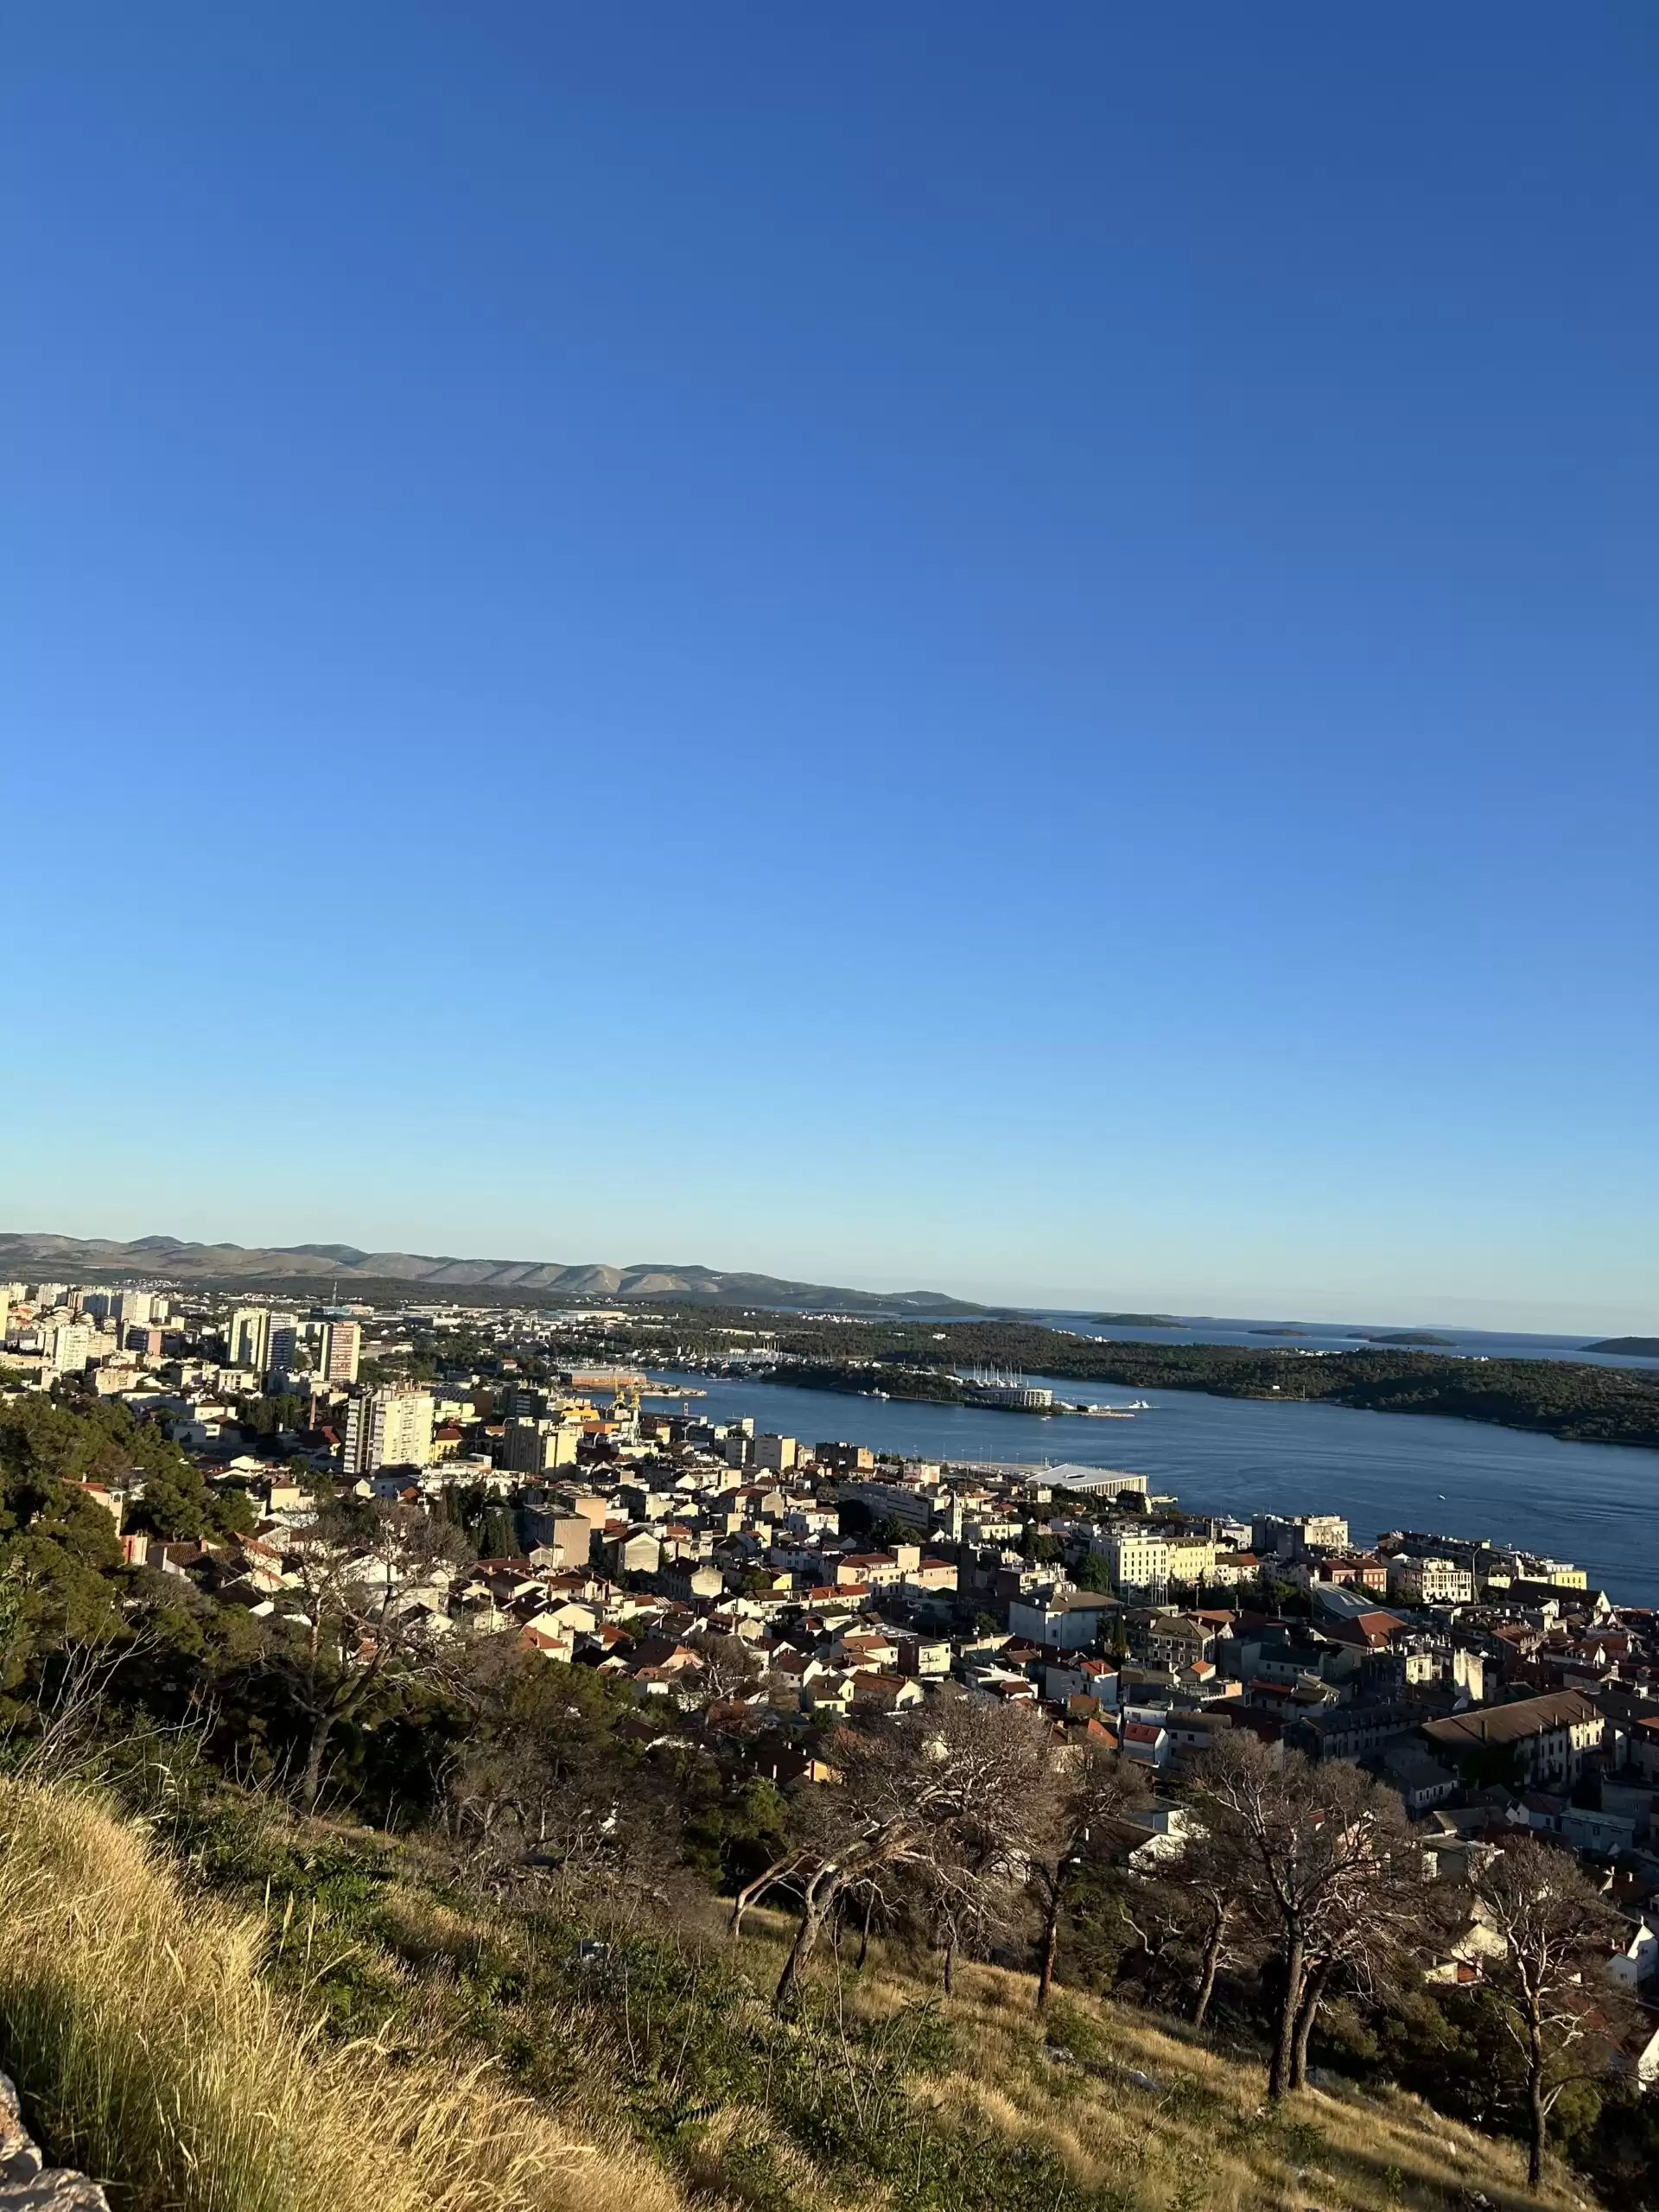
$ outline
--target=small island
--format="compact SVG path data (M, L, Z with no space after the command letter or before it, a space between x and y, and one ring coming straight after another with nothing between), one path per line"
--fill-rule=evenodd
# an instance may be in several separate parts
M1427 1331L1360 1332L1362 1340L1370 1344L1431 1348L1453 1348L1454 1340Z
M1094 1313L1084 1318L1096 1324L1104 1325L1165 1328L1179 1328L1185 1325L1180 1321L1169 1316L1141 1313Z
M1649 1358L1659 1358L1659 1337L1629 1336L1611 1338L1590 1344L1583 1348L1587 1353L1624 1356Z

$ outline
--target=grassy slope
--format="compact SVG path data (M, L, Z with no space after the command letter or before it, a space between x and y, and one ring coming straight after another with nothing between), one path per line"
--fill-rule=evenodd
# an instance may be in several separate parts
M416 1855L359 1833L327 1829L194 1837L194 1857L258 1909L240 1910L181 1880L143 1835L86 1798L0 1783L0 2061L15 2071L50 2152L117 2180L122 2212L671 2212L698 2204L766 2212L868 2212L907 2206L957 2212L1447 2212L1478 2188L1499 2209L1538 2202L1556 2212L1586 2201L1576 2183L1526 2199L1518 2157L1402 2096L1308 2094L1281 2116L1264 2113L1261 2069L1131 2011L1067 1994L1039 2029L1027 1977L969 1967L944 2003L880 1956L862 1975L826 1970L806 2018L779 2024L762 2002L786 1927L762 1914L740 1948L724 1942L711 1901L690 1903L677 1933L613 1922L600 1959L580 1962L581 1920L481 1910L438 1886Z
M327 2043L315 2027L315 2009L283 1998L258 1970L269 1935L263 1921L185 1891L137 1828L120 1823L89 1798L0 1782L0 2061L16 2080L40 2139L52 2157L109 2180L121 2212L677 2212L678 2194L650 2161L595 2131L589 2114L553 2118L467 2055L433 2048L397 2059L374 2043Z
M1579 2178L1559 2169L1540 2197L1527 2195L1523 2155L1441 2116L1408 2094L1309 2090L1276 2117L1265 2108L1265 2073L1250 2053L1218 2051L1175 2023L1071 1992L1059 1993L1044 2029L1033 2021L1031 1979L988 1967L961 1967L947 2010L957 2031L955 2066L924 2093L970 2131L1036 2132L1058 2151L1069 2170L1088 2186L1126 2189L1134 2205L1187 2212L1281 2212L1316 2204L1325 2212L1443 2212L1479 2190L1503 2212L1589 2205L1592 2200ZM915 1997L915 1982L879 1970L855 1995L856 2005L880 2012ZM744 1948L766 1951L760 1971L773 1968L776 1942Z

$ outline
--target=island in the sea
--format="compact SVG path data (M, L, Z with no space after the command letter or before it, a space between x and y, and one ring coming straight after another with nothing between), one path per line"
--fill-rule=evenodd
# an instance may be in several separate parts
M1179 1319L1166 1315L1129 1313L1092 1313L1085 1318L1096 1325L1107 1325L1162 1328L1179 1328L1185 1325Z
M1659 1337L1638 1336L1626 1336L1603 1340L1586 1345L1582 1349L1590 1353L1654 1358L1659 1358Z
M1403 1331L1357 1332L1362 1341L1377 1344L1410 1346L1424 1348L1453 1348L1454 1340L1432 1332L1407 1330Z

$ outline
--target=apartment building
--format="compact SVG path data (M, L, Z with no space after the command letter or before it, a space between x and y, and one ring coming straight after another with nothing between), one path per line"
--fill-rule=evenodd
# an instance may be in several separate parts
M1473 1604L1475 1594L1474 1577L1470 1568L1443 1557L1396 1553L1388 1564L1388 1595L1409 1605Z
M255 1307L234 1309L225 1326L227 1366L263 1375L268 1368L267 1352L270 1317L268 1308Z
M326 1382L350 1386L357 1382L359 1372L362 1332L360 1325L353 1320L332 1320L324 1325L321 1351L320 1375Z
M410 1386L399 1385L372 1389L353 1397L348 1403L343 1451L344 1471L349 1475L364 1475L384 1466L425 1466L431 1462L434 1402L429 1393Z

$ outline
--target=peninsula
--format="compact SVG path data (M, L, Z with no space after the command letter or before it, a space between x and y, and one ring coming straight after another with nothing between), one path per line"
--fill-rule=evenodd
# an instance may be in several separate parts
M1325 1351L1311 1347L1170 1344L1103 1340L1027 1322L961 1320L945 1336L921 1323L895 1320L824 1322L810 1317L775 1316L766 1357L770 1372L796 1386L948 1402L985 1402L964 1371L982 1368L1061 1381L1205 1392L1220 1396L1318 1401L1367 1410L1453 1416L1586 1441L1659 1448L1659 1378L1639 1370L1564 1361L1468 1358L1406 1346ZM671 1318L656 1307L683 1356L717 1363L731 1355L734 1327L754 1327L755 1316L702 1307L677 1309ZM639 1337L630 1328L626 1340L638 1350Z

